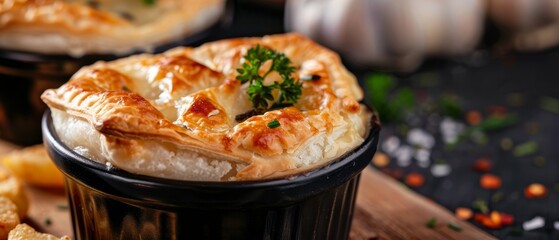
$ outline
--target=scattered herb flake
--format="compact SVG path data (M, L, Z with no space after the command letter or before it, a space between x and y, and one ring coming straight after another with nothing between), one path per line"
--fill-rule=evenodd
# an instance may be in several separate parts
M281 125L279 121L276 119L275 119L271 121L267 124L268 128L273 128L271 129L279 127Z
M462 106L460 100L457 95L449 94L443 94L440 99L439 105L440 109L445 116L448 116L455 119L462 119L464 115L462 108Z
M121 90L128 92L132 92L131 91L127 86L122 86Z
M437 220L434 216L433 218L432 218L428 221L427 221L425 225L426 225L427 228L431 228L432 229L436 226Z
M69 209L69 206L68 205L64 205L60 204L62 205L57 205L57 209L60 210L64 210L64 211Z
M538 149L538 145L536 142L532 141L527 141L529 142L526 142L516 146L513 151L513 155L516 157L522 157L530 155L536 153Z
M449 228L455 231L459 231L458 232L463 230L463 228L461 226L454 222L449 222L448 225Z
M554 98L545 96L540 98L540 108L542 108L542 109L552 113L559 114L559 99Z
M48 217L46 218L44 223L48 226L50 226L52 224L52 220Z
M446 164L447 163L446 160L439 158L435 160L434 163L435 164Z
M518 228L511 228L509 232L508 233L509 236L523 236L523 232L524 233L522 229Z
M416 75L417 80L413 82L417 83L419 87L434 87L438 85L439 83L439 77L437 72L424 72L426 73L421 73Z
M518 117L515 113L510 113L502 116L491 116L483 120L479 125L483 131L491 131L503 129L507 127L509 127L517 123L518 121Z
M489 213L489 209L487 205L486 201L479 199L472 203L472 208L477 210L484 214L485 214Z
M142 0L142 2L146 5L154 5L156 1L157 0Z
M491 198L492 202L495 203L501 202L503 200L504 196L503 192L499 192L501 191L494 193Z
M367 79L366 84L368 91L370 94L370 101L377 111L383 121L390 122L397 122L401 120L404 113L408 112L415 107L416 101L414 92L408 87L403 87L393 91L396 85L396 80L390 75L382 73L374 73Z

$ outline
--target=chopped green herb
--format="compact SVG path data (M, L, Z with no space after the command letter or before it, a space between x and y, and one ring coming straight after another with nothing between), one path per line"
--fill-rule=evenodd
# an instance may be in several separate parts
M487 205L486 201L479 199L472 203L472 208L477 210L483 213L483 214L487 214L489 213L489 209Z
M461 226L454 222L449 222L448 225L449 228L455 231L461 231L464 229Z
M559 99L554 98L550 97L545 97L545 96L540 98L540 107L544 110L548 111L552 113L559 114Z
M414 82L418 84L418 86L423 87L434 87L438 85L439 83L439 77L437 72L424 72L426 73L422 73L418 74L416 78L418 78Z
M266 125L270 128L276 128L280 126L281 125L279 121L276 119L273 120Z
M493 194L491 198L493 203L497 203L503 200L504 195L503 192L495 192L497 193Z
M120 89L127 92L131 92L131 90L126 86L124 86Z
M435 217L431 218L428 222L427 220L426 225L427 228L432 228L430 229L434 228L437 222L437 219Z
M484 131L493 131L503 129L507 127L509 127L517 123L518 119L517 115L512 113L501 116L491 116L485 119L480 123L479 127Z
M476 131L481 131L485 133L492 131L498 130L514 125L518 121L518 117L513 113L502 116L491 116L485 119L479 124L475 126L472 126L463 131L454 142L447 144L447 149L452 149L460 143L465 140L472 137L473 133L474 135Z
M440 109L445 116L448 116L455 119L462 119L464 116L464 114L460 100L457 95L449 94L445 94L441 96L441 98L439 104Z
M247 91L248 97L252 102L255 109L267 109L269 105L269 101L275 101L269 109L276 109L294 105L302 93L302 84L297 81L291 76L295 69L291 64L291 61L283 54L259 45L250 48L244 57L245 61L241 68L236 69L239 75L235 78L244 84L248 82L250 84ZM275 82L271 85L264 85L264 81L267 76L274 71L280 75L283 81L281 83ZM261 76L259 73L261 67L268 61L271 61L271 67ZM276 99L274 99L274 95L277 95Z
M475 143L479 145L487 145L489 141L489 139L488 135L484 132L480 130L474 130L470 136L470 139Z
M307 75L309 76L304 76L300 78L303 81L316 81L320 79L321 77L318 75Z
M522 157L530 155L536 153L538 149L538 144L535 142L533 141L529 141L522 144L516 146L513 151L513 155L516 157Z
M146 5L154 5L156 1L157 0L142 0L142 2Z
M69 206L67 205L57 205L57 208L60 210L68 210L69 208Z
M511 228L509 232L508 233L509 236L522 236L524 232L523 231L522 229L518 228Z
M45 224L48 226L50 226L52 223L51 219L48 217L45 219Z
M447 160L442 159L438 158L440 159L436 159L434 163L437 165L444 164L448 163L445 161Z

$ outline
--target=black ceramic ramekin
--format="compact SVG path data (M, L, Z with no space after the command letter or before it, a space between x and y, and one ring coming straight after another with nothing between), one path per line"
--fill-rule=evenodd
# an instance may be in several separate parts
M49 110L44 115L42 123L44 142L51 157L57 166L66 175L66 188L69 199L75 236L77 240L94 239L218 239L297 239L306 240L347 239L350 228L354 204L361 171L368 165L377 147L379 128L376 122L369 132L365 142L352 151L325 167L303 174L284 179L236 182L204 182L171 180L133 174L92 161L76 153L63 144L56 134Z

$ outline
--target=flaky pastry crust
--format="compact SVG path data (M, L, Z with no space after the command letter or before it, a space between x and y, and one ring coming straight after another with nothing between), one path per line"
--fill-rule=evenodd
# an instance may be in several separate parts
M141 0L5 0L0 3L0 48L50 54L69 54L78 56L91 53L100 54L115 54L126 53L136 50L149 50L155 46L178 40L202 30L216 23L224 10L225 0L157 0L153 5L147 5Z
M298 34L270 35L262 38L239 38L208 43L196 48L183 47L174 49L159 55L140 55L109 62L100 62L81 69L69 82L57 89L46 90L41 98L49 105L60 124L69 124L59 120L68 116L95 130L78 135L67 130L68 125L56 128L60 136L72 147L85 147L92 158L108 162L120 168L136 173L182 179L209 180L241 180L271 178L308 170L324 164L357 146L362 142L368 130L371 116L368 110L358 103L363 96L354 76L345 69L337 54ZM296 68L294 76L296 80L309 76L319 76L319 80L303 81L303 95L294 106L271 111L237 122L236 117L251 110L253 106L246 94L247 85L235 80L236 70L244 61L242 57L249 48L258 44L286 54ZM220 169L221 174L203 177L181 173L180 169L192 167L168 158L161 159L160 152L164 152L171 159L186 152L191 153L190 158L203 158L203 168ZM276 118L282 126L273 129L266 125ZM100 135L89 145L83 135ZM274 81L280 79L270 75L266 81Z

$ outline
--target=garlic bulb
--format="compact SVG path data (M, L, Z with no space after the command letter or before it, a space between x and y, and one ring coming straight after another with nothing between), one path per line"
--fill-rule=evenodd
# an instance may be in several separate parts
M507 32L510 34L512 44L515 49L520 50L540 50L554 45L559 42L559 0L489 0L488 11L492 19Z
M395 68L401 70L411 70L418 66L426 55L452 55L465 53L471 51L477 43L481 34L485 10L485 0L342 0L289 0L286 5L286 30L300 32L340 52L350 59L358 63Z

